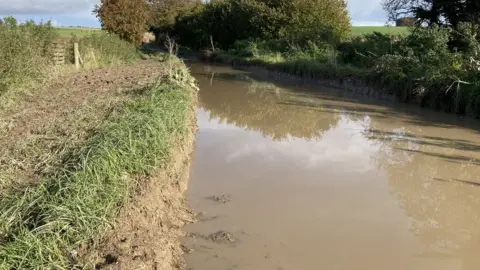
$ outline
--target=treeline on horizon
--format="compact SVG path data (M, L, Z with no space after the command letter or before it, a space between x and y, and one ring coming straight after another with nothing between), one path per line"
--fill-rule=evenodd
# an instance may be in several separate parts
M143 30L155 31L159 45L166 37L173 38L184 48L213 51L212 56L221 59L223 55L299 75L317 78L335 78L340 79L353 77L390 94L394 94L401 100L456 113L480 114L480 62L478 56L480 45L478 36L480 23L480 6L473 0L383 0L383 6L389 15L390 21L408 20L408 24L412 26L408 35L393 35L374 32L360 36L351 36L351 24L345 0L214 0L207 2L196 0L103 0L97 11L104 28L117 33L128 32L130 28L120 22L121 15L129 14L142 18L135 38L125 38L138 41ZM118 9L112 16L105 16L108 5ZM134 6L143 11L133 12ZM121 11L122 5L131 9Z

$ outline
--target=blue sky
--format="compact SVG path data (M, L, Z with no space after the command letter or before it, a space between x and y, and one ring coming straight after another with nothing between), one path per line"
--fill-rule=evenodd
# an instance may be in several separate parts
M99 27L98 21L92 13L93 6L101 1L99 0L11 0L13 1L0 0L0 16L12 15L20 20L32 19L36 21L44 21L51 20L56 26L80 26ZM380 5L380 0L347 0L350 14L352 19L352 24L357 25L384 25L386 20L386 16Z

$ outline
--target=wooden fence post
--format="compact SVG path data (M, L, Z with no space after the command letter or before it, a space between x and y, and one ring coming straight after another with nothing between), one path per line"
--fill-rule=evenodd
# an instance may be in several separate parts
M80 62L79 57L80 59L79 48L78 43L74 43L74 51L75 65L77 70L79 70L80 66Z

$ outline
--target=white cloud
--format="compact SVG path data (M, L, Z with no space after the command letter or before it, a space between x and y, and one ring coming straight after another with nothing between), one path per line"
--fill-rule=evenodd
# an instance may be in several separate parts
M14 15L29 14L49 14L72 13L83 13L87 11L90 12L95 4L97 4L101 1L97 0L17 0L13 1L0 1L0 14L10 14Z
M385 24L387 18L386 14L381 5L381 0L348 0L348 10L349 10L353 25L376 25L380 26Z
M231 151L225 159L229 162L236 162L240 159L249 158L253 156L262 156L264 160L272 162L280 162L281 158L288 157L291 162L295 162L306 169L318 168L319 166L334 167L339 164L349 164L349 167L345 169L351 172L365 172L374 169L376 165L374 160L379 154L382 149L382 145L379 141L370 139L365 136L364 132L370 128L371 123L369 116L359 120L352 120L346 116L342 116L339 122L323 133L322 136L311 140L307 140L290 136L286 139L281 141L274 141L269 138L259 138L255 133L248 137L243 138L237 137L228 145L223 145ZM216 126L221 130L225 125L218 123L218 119L211 119L209 126ZM206 122L201 122L200 126L203 130Z

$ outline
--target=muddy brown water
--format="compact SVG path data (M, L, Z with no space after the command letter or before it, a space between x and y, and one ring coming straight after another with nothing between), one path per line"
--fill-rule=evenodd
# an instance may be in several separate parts
M198 222L187 227L189 234L184 240L188 269L199 270L250 269L256 270L349 269L382 270L386 269L467 270L480 269L480 124L476 120L400 104L384 103L340 91L261 78L248 72L233 70L227 67L193 64L192 71L200 83L200 103L197 113L199 126L188 193L189 205L200 214Z

